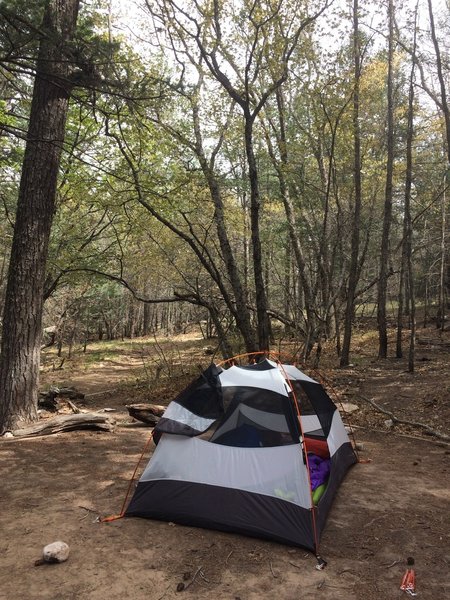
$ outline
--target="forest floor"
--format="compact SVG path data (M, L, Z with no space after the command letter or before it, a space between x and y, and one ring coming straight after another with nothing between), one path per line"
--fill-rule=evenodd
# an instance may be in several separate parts
M318 572L314 555L303 550L247 537L143 519L122 519L106 524L97 522L97 516L119 513L134 469L149 435L149 429L130 419L124 405L145 400L165 405L212 357L205 355L205 342L194 334L159 341L142 339L131 342L96 344L62 364L51 349L45 351L41 386L47 390L50 384L75 386L87 396L80 408L94 411L109 408L119 423L114 433L79 431L29 439L0 441L0 600L126 600L170 600L175 598L245 600L297 600L312 596L326 600L391 600L405 595L399 589L407 557L414 556L419 598L434 600L450 599L450 504L449 467L450 445L424 434L422 428L388 423L390 417L375 410L365 399L371 400L403 420L419 421L444 434L449 434L450 410L450 332L441 335L432 329L420 330L415 374L406 373L406 360L375 360L376 334L360 333L352 354L354 364L346 369L332 368L335 358L324 356L323 370L337 397L360 407L351 417L357 442L363 446L359 457L368 461L353 466L339 490L321 540L321 553L329 565ZM58 539L70 544L70 559L62 564L34 566L45 545ZM176 591L182 582L185 591Z

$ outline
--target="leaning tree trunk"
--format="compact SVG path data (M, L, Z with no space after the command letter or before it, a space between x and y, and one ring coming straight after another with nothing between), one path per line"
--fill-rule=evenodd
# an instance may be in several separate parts
M40 43L30 116L29 127L22 170L4 309L0 364L0 431L15 428L19 422L34 420L37 416L37 404L43 300L43 291L50 233L55 206L56 188L71 87L68 82L69 64L64 52L67 42L73 38L80 0L48 0L41 29L42 37Z
M205 152L200 125L199 110L198 104L193 104L193 110L194 130L196 138L195 151L209 188L214 207L214 219L221 252L231 286L234 302L227 301L227 297L224 298L242 336L247 353L254 352L258 349L251 321L250 311L247 304L246 288L243 284L229 237L225 220L225 209L219 182L214 172L215 153L219 148L218 144L208 162Z

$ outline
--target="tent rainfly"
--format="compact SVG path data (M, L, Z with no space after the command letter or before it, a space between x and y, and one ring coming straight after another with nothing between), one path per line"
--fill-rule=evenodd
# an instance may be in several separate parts
M141 477L124 516L138 516L248 535L302 547L312 551L318 556L319 541L335 494L348 469L357 459L338 411L321 384L304 374L295 366L265 359L258 363L246 366L235 366L225 369L212 364L192 384L170 403L153 432L157 447Z

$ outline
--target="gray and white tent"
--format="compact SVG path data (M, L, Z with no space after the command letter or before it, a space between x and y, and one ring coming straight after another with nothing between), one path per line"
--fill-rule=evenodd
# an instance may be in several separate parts
M124 516L139 516L254 536L303 547L317 553L319 540L336 491L350 466L356 462L356 457L338 411L322 386L295 367L266 359L256 364L225 369L212 365L168 406L154 431L157 447L140 479ZM314 489L316 463L325 473L325 479Z

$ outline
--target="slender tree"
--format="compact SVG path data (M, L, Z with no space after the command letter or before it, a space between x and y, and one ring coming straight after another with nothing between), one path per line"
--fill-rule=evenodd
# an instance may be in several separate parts
M377 299L377 316L379 340L379 347L378 354L379 358L386 358L388 349L387 324L387 288L389 272L388 266L390 234L392 215L393 181L394 151L394 93L393 70L394 48L394 7L393 0L389 0L388 7L388 25L389 29L388 42L388 63L387 86L387 153L385 195L383 218L383 224L380 257L380 268Z
M361 68L361 57L359 23L359 0L353 0L353 48L354 70L353 109L354 168L354 206L351 241L351 254L347 292L343 340L340 361L340 366L345 366L349 364L350 345L352 332L352 326L354 315L354 307L358 277L358 272L360 237L360 227L362 196L361 169L361 142L360 119L360 90Z
M450 183L450 108L448 102L448 98L442 56L437 36L432 0L428 0L429 18L431 35L435 52L437 73L439 83L440 95L440 100L438 104L444 116L445 130L445 140L447 164L445 169L444 182L444 190L442 195L441 214L441 248L439 296L439 305L440 327L444 331L447 298L446 297L450 287L450 269L447 265L446 224L446 189Z
M403 322L405 307L405 291L409 290L408 310L412 325L410 348L414 348L413 332L415 328L415 315L411 314L412 307L411 302L414 296L414 290L412 286L412 262L411 258L412 248L411 196L413 171L414 112L416 52L417 48L417 20L418 6L416 5L414 16L413 46L411 52L411 68L409 80L408 106L406 143L406 163L403 226L402 249L398 298L396 358L403 358ZM410 352L410 372L414 367L414 352Z
M408 359L408 369L411 373L414 371L415 355L416 316L415 303L415 294L414 275L412 257L412 229L411 206L411 200L413 161L414 121L415 77L415 69L417 8L416 6L414 26L413 55L409 83L407 129L406 152L405 202L404 211L403 244L402 253L402 269L405 273L409 291L410 307L410 312L409 316L411 325L409 350Z

